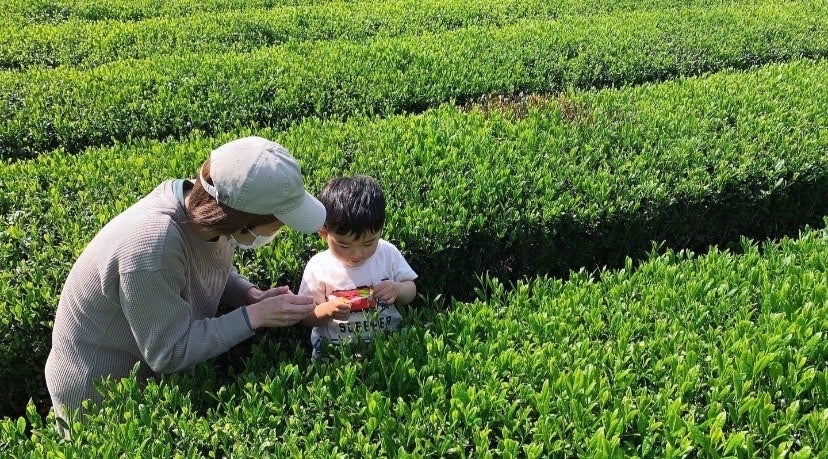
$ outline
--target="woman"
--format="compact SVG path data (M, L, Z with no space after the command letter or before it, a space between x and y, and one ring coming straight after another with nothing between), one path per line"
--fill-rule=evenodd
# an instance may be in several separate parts
M326 219L323 205L305 190L299 164L281 145L260 137L248 137L229 142L213 151L201 168L198 181L174 180L163 182L155 190L108 223L87 246L71 270L62 291L55 318L51 350L45 368L47 385L56 415L63 419L80 407L83 399L100 400L93 383L103 377L124 378L139 361L141 377L180 371L218 355L252 336L257 328L291 326L315 308L311 297L291 295L287 286L261 291L238 273L232 265L234 248L253 249L270 242L284 224L306 234L316 232ZM215 317L219 303L238 307L226 314Z

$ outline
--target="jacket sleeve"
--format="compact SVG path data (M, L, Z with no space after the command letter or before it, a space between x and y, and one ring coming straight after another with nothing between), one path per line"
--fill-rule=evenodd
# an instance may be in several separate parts
M238 273L236 269L232 268L223 293L221 299L221 303L235 307L241 306L246 304L246 292L255 285Z
M241 307L219 317L193 320L192 307L181 295L180 286L185 284L182 274L162 270L156 271L140 270L122 274L120 292L121 306L139 350L145 362L157 373L175 372L189 368L200 362L222 354L237 344L254 335L245 322Z

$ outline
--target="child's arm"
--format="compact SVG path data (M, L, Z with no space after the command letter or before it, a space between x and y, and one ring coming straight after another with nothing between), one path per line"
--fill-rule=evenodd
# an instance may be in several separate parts
M412 302L416 296L416 286L413 280L397 282L385 280L374 285L373 291L373 295L377 300L387 304L394 304L400 306L406 305Z
M345 320L349 319L350 309L350 303L342 299L338 298L319 304L309 313L305 317L302 322L304 325L312 327L323 325L332 319Z

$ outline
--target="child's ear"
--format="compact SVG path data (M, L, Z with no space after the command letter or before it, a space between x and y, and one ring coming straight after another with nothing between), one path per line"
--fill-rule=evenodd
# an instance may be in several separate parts
M328 232L326 229L322 228L317 232L322 240L327 243Z

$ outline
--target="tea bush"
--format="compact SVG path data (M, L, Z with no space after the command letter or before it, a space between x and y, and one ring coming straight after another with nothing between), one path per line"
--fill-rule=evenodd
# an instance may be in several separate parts
M525 21L505 27L473 27L442 33L375 39L361 44L342 40L297 43L265 48L248 53L189 54L120 61L86 70L67 68L0 71L0 159L28 158L58 147L71 154L87 147L140 138L180 138L196 128L212 135L251 125L283 129L310 117L342 119L360 115L387 115L403 112L417 112L452 100L461 102L489 93L517 94L521 92L554 93L568 88L615 87L733 68L744 69L767 63L827 55L828 37L813 31L828 29L828 6L823 2L769 3L756 7L693 8L565 18L559 21Z
M59 24L67 22L123 21L128 22L141 21L154 18L185 18L205 13L213 15L239 11L254 15L264 11L300 10L305 7L324 14L321 9L339 10L343 5L355 10L364 9L369 2L362 0L173 0L161 2L154 0L134 0L127 2L115 0L3 0L4 16L2 20L21 26L40 24ZM591 14L607 11L625 11L635 9L658 9L675 8L696 5L717 6L721 4L721 0L621 0L609 3L603 0L562 0L546 6L537 0L507 0L500 2L489 2L488 9L492 11L498 10L505 15L542 10L548 11L556 16L570 14ZM446 4L453 10L450 14L465 14L456 10L462 4L449 1L426 0L414 3L404 1L396 3L412 6L419 6L418 10L407 9L400 14L410 14L416 17L424 11ZM375 3L378 13L386 7L395 7L387 3ZM762 0L738 0L738 4L749 5ZM477 2L466 2L470 10L476 10ZM483 12L485 18L489 13Z
M435 1L410 0L387 2L331 2L307 5L274 7L250 2L224 11L225 5L218 11L208 5L181 5L181 13L171 12L170 2L163 3L168 12L158 8L118 13L114 9L104 16L100 2L95 2L97 15L84 14L78 1L64 14L71 15L64 21L26 25L22 19L0 27L0 68L17 69L37 66L52 67L63 65L89 68L122 59L150 58L165 55L193 53L249 52L259 48L290 42L343 39L360 43L374 37L387 37L438 32L473 26L504 26L528 19L553 19L566 15L582 15L640 9L665 9L680 3L686 6L716 4L708 0L692 0L672 3L632 1L619 2L589 1L548 2L540 0L517 0ZM118 2L118 8L136 7L136 2ZM755 0L742 0L743 4L755 3Z
M447 106L420 114L377 119L360 118L345 122L310 120L286 131L239 131L212 138L194 134L185 142L135 142L113 148L91 149L78 157L58 152L0 168L0 213L6 225L0 235L0 289L4 296L0 328L8 339L0 352L2 379L22 381L4 394L7 406L21 406L19 400L42 395L42 366L48 350L50 322L67 269L100 226L167 178L192 176L208 151L238 135L257 134L282 141L302 162L311 190L318 189L332 175L364 172L377 176L391 201L385 236L399 245L419 274L422 292L466 300L484 273L510 282L536 274L562 276L581 267L620 266L626 256L641 258L656 240L673 247L703 248L710 244L732 244L741 234L762 238L794 233L804 223L820 224L828 201L826 144L822 130L823 107L828 103L828 68L824 62L804 62L618 90L564 94L521 112L518 105L468 112ZM319 239L288 232L279 242L239 259L242 272L262 285L276 283L296 286L305 260L320 247Z
M826 229L828 146L824 128L828 78L825 1L701 0L399 2L258 0L244 1L0 0L0 63L0 210L0 379L8 384L0 397L0 457L131 456L668 457L823 457L828 436ZM264 333L190 373L167 375L142 387L132 378L102 383L106 398L66 442L55 433L43 376L54 311L68 269L96 230L168 177L190 177L210 150L233 138L254 133L282 142L301 160L311 191L335 174L370 173L381 181L391 202L385 236L399 245L419 274L422 298L404 311L405 328L362 349L368 358L354 362L344 354L326 366L310 363L303 327ZM297 284L305 260L322 245L317 237L288 233L261 251L237 255L240 270L260 285Z
M798 238L760 245L744 239L740 255L714 249L701 256L685 251L667 251L634 268L631 258L622 269L602 272L596 277L580 271L566 281L541 277L521 281L510 289L495 279L485 279L474 301L408 311L403 331L375 341L362 361L343 355L325 363L312 363L306 355L286 353L265 343L248 359L234 382L217 388L211 367L201 364L193 374L176 374L139 388L133 376L106 384L109 396L99 407L91 407L88 421L72 423L73 440L63 441L52 428L52 414L44 421L30 407L26 418L0 420L1 446L8 454L44 457L50 454L172 456L451 457L813 457L828 447L828 345L823 335L828 331L828 230L808 230Z

